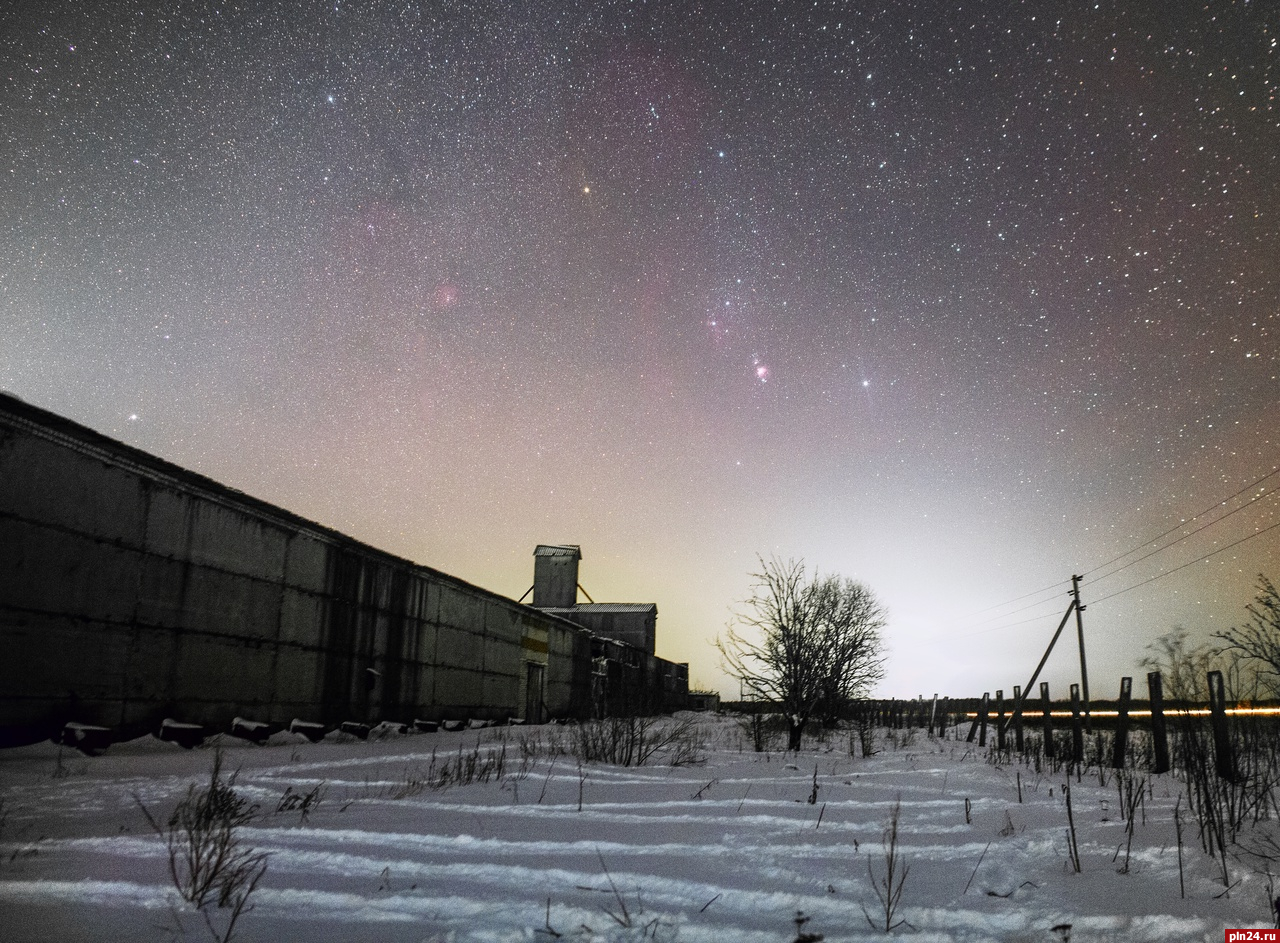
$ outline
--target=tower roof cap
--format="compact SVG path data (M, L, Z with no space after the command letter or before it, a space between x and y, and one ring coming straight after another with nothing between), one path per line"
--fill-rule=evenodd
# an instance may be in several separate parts
M535 548L534 557L545 556L552 557L569 556L580 560L582 557L579 545L539 545Z

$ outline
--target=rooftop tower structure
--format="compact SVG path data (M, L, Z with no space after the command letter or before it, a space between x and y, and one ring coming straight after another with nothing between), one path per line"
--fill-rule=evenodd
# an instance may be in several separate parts
M534 551L535 567L532 606L541 609L571 609L576 605L578 586L578 565L581 558L580 546L576 545L538 545Z

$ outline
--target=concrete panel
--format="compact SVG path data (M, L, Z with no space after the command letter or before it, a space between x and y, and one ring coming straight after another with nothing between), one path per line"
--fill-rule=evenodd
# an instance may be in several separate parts
M519 616L519 612L513 604L501 599L490 599L486 601L485 619L486 633L492 635L510 639L519 639L524 633L523 621Z
M141 479L117 467L25 433L16 433L12 438L0 435L0 480L6 484L0 491L0 509L28 519L111 540L136 548L142 546L145 499Z
M429 599L429 581L420 574L412 574L411 593L407 610L412 617L419 622L434 621L434 615L428 615Z
M439 624L440 620L440 608L441 584L434 581L427 581L421 617L426 622Z
M262 641L276 638L281 599L281 587L246 577L151 556L144 562L140 590L139 621L161 625L178 626L190 631L233 634Z
M483 669L484 645L483 635L463 632L449 626L442 625L437 628L436 639L437 639L435 661L439 665L445 665L477 671Z
M439 609L437 620L440 624L454 627L476 634L483 634L485 626L485 599L447 584L442 584L439 589Z
M434 710L439 703L436 693L436 669L434 665L420 663L409 668L415 675L414 682L416 686L417 694L416 704L406 706L411 707L416 715L434 719L439 714Z
M388 657L384 662L382 669L385 683L382 700L383 710L396 713L411 712L424 702L424 697L418 686L422 664L415 658ZM406 632L406 638L418 639L416 628Z
M414 643L415 655L414 661L420 665L428 665L435 664L437 660L437 637L439 629L437 625L427 622L417 622L414 628L416 639Z
M4 576L0 583L0 604L57 614L71 614L91 620L128 621L132 616L138 578L138 552L43 526L22 523L9 518L0 520L0 571Z
M502 674L514 677L518 675L523 658L521 645L518 638L514 640L487 634L484 639L484 667L487 672Z
M545 633L552 626L556 624L543 615L522 605L509 605L516 629L523 635L532 630Z
M427 627L417 617L405 619L398 651L387 651L388 659L397 660L407 663L416 663L424 660L422 647L426 639L431 639L434 646L434 627ZM433 654L434 648L425 650Z
M115 700L119 698L126 670L127 630L120 625L98 624L86 625L82 620L42 617L37 620L27 620L20 616L0 614L0 635L5 641L5 657L0 660L0 688L11 701L18 716L5 716L4 723L34 722L65 710L69 719L91 720L77 716L77 706L89 701Z
M128 701L162 702L173 699L174 695L189 693L178 690L176 668L182 655L184 644L196 644L193 637L187 637L170 627L146 625L132 627L128 637L124 682L121 696Z
M378 562L374 571L373 590L367 601L380 610L402 614L406 614L411 593L410 582L407 575L397 571L391 564Z
M185 611L185 599L188 581L192 568L191 564L184 561L152 556L141 560L135 605L136 619L144 624L171 627L181 625Z
M274 706L258 719L268 719L284 722L293 718L287 714L290 709L287 705L305 704L313 707L318 705L319 698L315 683L317 675L319 655L315 652L283 647L275 655L274 672L271 682Z
M181 493L171 488L155 487L152 493L147 522L147 546L151 552L237 573L249 573L273 580L283 579L286 538L286 532L264 520L194 494Z
M273 654L269 648L256 647L243 641L187 634L183 638L173 671L173 688L168 692L170 696L181 693L183 699L193 697L214 705L223 704L225 716L243 712L256 713L255 707L268 704L274 699Z
M326 569L329 550L329 545L311 535L299 532L295 532L289 536L286 553L284 581L289 586L312 591L317 593L324 592L326 588Z
M482 692L483 676L481 672L464 670L457 667L440 665L436 667L435 678L436 702L446 714L452 712L465 713L474 707L480 706Z
M282 589L279 622L279 638L281 642L314 645L318 642L320 627L325 616L326 600L309 592L305 592L289 587Z
M482 705L491 712L485 716L497 718L502 717L518 716L522 709L517 707L519 700L519 681L515 676L488 674L483 675L482 688Z

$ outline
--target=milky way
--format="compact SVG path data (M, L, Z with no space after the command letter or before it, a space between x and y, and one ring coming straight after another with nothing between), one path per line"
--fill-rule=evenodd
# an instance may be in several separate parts
M530 585L535 542L582 543L582 583L595 599L659 603L659 654L690 663L692 680L730 692L709 642L746 590L756 555L790 557L865 580L890 608L888 694L965 693L1023 682L1066 604L1062 581L1083 573L1095 690L1110 691L1151 639L1178 624L1203 633L1240 621L1259 571L1280 579L1279 499L1280 346L1280 8L1268 3L437 3L53 4L27 2L0 15L0 388L398 554L516 597ZM1138 557L1231 511L1231 516L1113 574ZM1070 656L1050 676L1069 681Z

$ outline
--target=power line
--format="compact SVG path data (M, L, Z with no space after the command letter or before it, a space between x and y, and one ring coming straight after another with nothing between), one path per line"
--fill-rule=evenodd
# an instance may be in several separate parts
M1049 598L1033 603L1021 607L998 616L994 616L977 622L965 627L967 629L972 629L989 624L1019 613L1050 603L1057 597L1049 597ZM982 631L990 631L999 628L1010 627L1007 625L1000 625L992 627L994 629L983 629ZM1028 620L1024 620L1011 624L1014 625L1020 625L1027 621L1035 621L1035 618ZM1071 583L1067 579L1064 583Z
M1091 581L1093 583L1109 578L1136 564L1170 548L1187 539L1241 511L1252 507L1255 501L1261 498L1256 498L1247 503L1183 535L1177 539L1156 549L1121 566L1110 572L1098 577ZM1278 493L1278 489L1273 489L1265 494L1268 496L1273 496ZM1195 520L1207 512L1203 512L1195 518L1191 518L1187 523ZM1100 567L1089 572L1096 572ZM1169 532L1161 536L1167 536Z
M1001 608L1031 597L1040 595L1070 583L1070 579L1059 581L1056 583L1038 590L1030 592L998 604L978 610L970 614L969 618L981 615L992 610ZM1020 609L1004 615L1011 615L1019 611L1024 611Z
M1054 613L1047 612L1042 614L1015 622L997 625L986 628L981 628L974 631L963 632L948 636L955 639L966 638L981 635L1012 628L1041 621Z
M1187 539L1241 511L1252 507L1257 499L1257 498L1229 512L1181 536L1176 540L1152 550L1146 554L1131 561L1121 566L1090 581L1091 585L1109 578L1123 571L1128 568L1170 548ZM967 628L974 628L988 624L1045 604L1051 600L1046 599L1038 602L1032 603L1014 610L974 623ZM1216 504L1212 507L1179 525L1179 527L1194 521L1203 516L1210 511L1215 509L1232 500L1255 486L1257 482L1254 483L1234 495ZM1009 628L1029 622L1036 621L1039 617L1034 618L1004 625L999 625L995 626L990 629L983 629L979 632L967 634L982 634L1002 628ZM1030 593L1002 605L1008 605L1021 599L1040 594L1048 590L1041 590L1034 593ZM1148 545L1172 533L1179 528L1176 527L1171 530L1166 532L1159 537L1155 538L1142 547ZM1052 589L1071 582L1070 580L1065 580L1047 589ZM1136 551L1132 550L1110 561L1114 562ZM1278 489L1272 489L1266 496L1273 496L1278 493ZM1095 572L1103 567L1095 567L1091 572ZM1001 606L997 606L992 608L1001 608ZM1269 475L1260 480L1265 480ZM1107 564L1102 565L1104 568Z
M1101 602L1109 600L1132 591L1141 587L1211 558L1263 534L1280 527L1280 520L1264 528L1237 540L1225 546L1212 551L1200 557L1182 564L1172 569L1156 575L1125 588L1111 593L1105 596L1090 600L1089 605L1095 605ZM964 633L954 636L957 638L964 638L994 632L1040 621L1051 613L1044 613L1044 614L1012 623L1004 624L982 629L976 631ZM1216 523L1216 521L1210 523Z
M1189 519L1183 520L1168 530L1085 572L1085 576L1095 573L1163 539L1250 491L1269 479L1280 473L1280 468L1275 468L1229 496L1214 503ZM1253 505L1261 496L1257 496L1248 502L1148 553L1092 580L1091 584L1107 579L1134 565L1170 548L1204 530ZM1254 533L1196 560L1095 600L1091 604L1116 597L1155 580L1200 562L1270 530L1278 524ZM970 618L1049 592L1072 581L1065 580L977 611L971 614ZM952 637L963 638L1036 622L1050 614L1045 613L1031 618L961 633ZM1052 599L1046 599L970 624L970 630L1049 603ZM1266 496L1274 496L1280 489L1273 488Z
M1183 564L1163 573L1158 574L1124 589L1091 601L1091 605L1119 596L1200 562L1208 559L1247 541L1280 527L1279 521L1201 557Z
M1276 468L1247 485L1232 495L1215 503L1190 519L1181 521L1173 527L1159 535L1087 571L1082 575L1087 576L1116 562L1172 534L1208 513L1251 490L1256 486L1279 473L1280 468ZM1243 504L1241 508L1249 506Z

